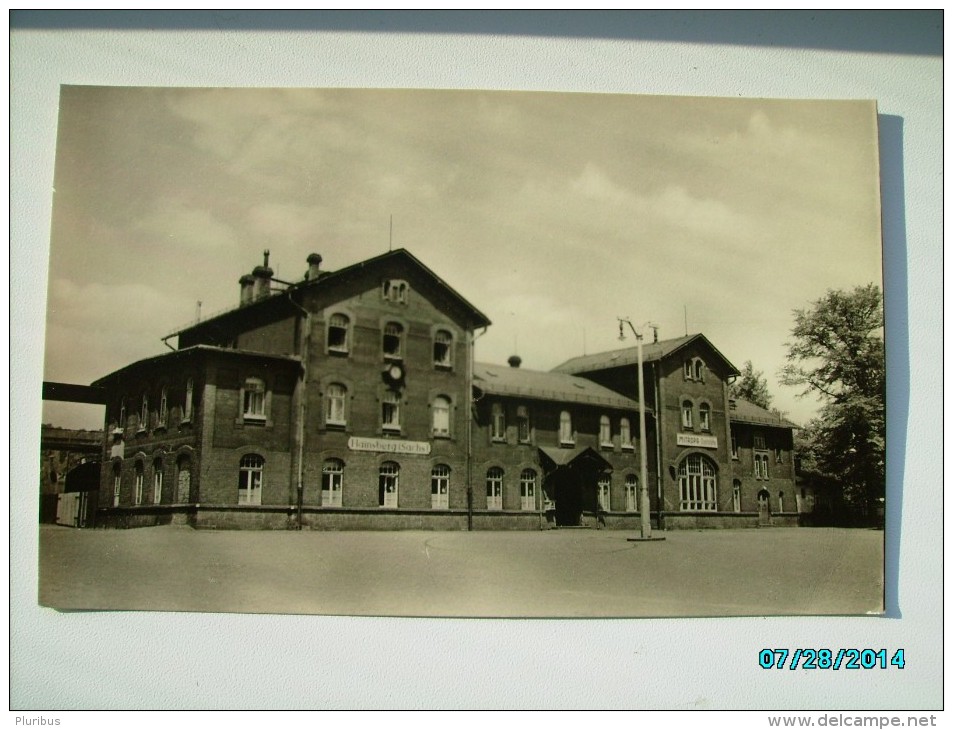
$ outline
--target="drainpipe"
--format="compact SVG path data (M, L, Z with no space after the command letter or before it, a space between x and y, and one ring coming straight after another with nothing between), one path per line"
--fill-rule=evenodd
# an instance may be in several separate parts
M297 420L295 431L297 457L296 482L295 521L297 530L302 530L303 514L303 469L305 434L305 424L307 409L308 360L311 329L309 312L295 301L292 295L294 290L289 288L288 293L289 302L299 310L303 316L300 337L301 373L298 385L298 397Z
M472 475L473 443L473 421L474 415L473 410L474 344L477 337L472 329L468 328L467 333L467 354L466 395L467 408L466 451L467 491L467 531L473 531L473 498ZM487 328L485 326L479 336L485 333Z
M662 416L663 408L660 401L660 386L659 388L660 377L658 369L659 364L657 360L653 365L655 399L656 463L657 500L658 508L658 513L657 522L659 530L664 530L663 519L663 493L662 474L661 451L662 427Z

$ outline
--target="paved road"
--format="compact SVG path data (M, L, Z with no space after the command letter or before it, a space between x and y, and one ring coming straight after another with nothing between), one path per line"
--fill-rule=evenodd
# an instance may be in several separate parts
M107 609L403 616L625 617L859 614L883 610L883 532L824 528L787 528L666 532L663 543L628 542L629 531L565 530L538 532L214 532L174 526L128 530L81 530L41 525L39 603L63 609Z

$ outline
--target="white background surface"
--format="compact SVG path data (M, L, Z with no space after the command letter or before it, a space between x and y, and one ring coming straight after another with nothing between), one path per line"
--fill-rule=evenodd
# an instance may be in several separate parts
M940 391L942 216L941 14L758 14L722 16L678 12L607 15L348 15L286 16L284 21L331 24L331 30L250 30L264 18L234 11L184 17L212 30L18 29L15 14L11 39L11 379L11 708L22 710L137 708L424 708L841 709L928 710L942 706L941 423ZM46 278L58 86L64 84L475 88L792 98L876 98L881 116L888 362L888 449L887 617L573 621L371 619L140 613L59 613L36 606L36 490ZM756 660L763 647L906 648L906 669L845 672L762 671Z

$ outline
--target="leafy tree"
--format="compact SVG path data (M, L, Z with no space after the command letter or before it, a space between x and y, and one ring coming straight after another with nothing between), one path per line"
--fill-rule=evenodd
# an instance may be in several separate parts
M800 397L814 394L824 402L820 415L810 432L810 453L820 473L836 478L843 487L845 500L862 514L868 515L873 502L883 497L885 482L885 375L882 296L878 286L870 284L847 291L833 289L807 309L794 311L795 324L788 347L788 363L780 372L782 384L803 387Z
M766 410L770 410L770 405L773 397L768 391L768 384L761 371L755 371L750 360L744 363L740 378L731 385L731 396L745 400L755 404Z

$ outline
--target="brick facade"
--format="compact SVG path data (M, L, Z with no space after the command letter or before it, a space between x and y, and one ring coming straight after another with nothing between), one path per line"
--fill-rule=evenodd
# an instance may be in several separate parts
M178 521L209 528L414 529L537 529L567 524L629 529L638 525L639 440L645 438L651 517L669 526L732 525L763 521L758 494L767 489L769 509L795 509L791 425L746 409L748 421L733 422L727 383L737 371L702 335L646 346L646 435L639 432L636 365L616 359L577 358L549 373L521 369L516 358L509 368L472 363L472 337L490 321L411 255L401 250L334 272L320 271L320 257L310 256L306 279L279 289L266 263L241 279L240 306L178 332L178 350L130 365L96 382L109 392L100 497L100 524L135 526ZM763 434L772 459L765 474L754 469L754 438ZM694 479L700 491L686 504L686 484ZM731 455L731 428L739 442L737 458ZM736 510L733 480L740 484L741 504ZM162 472L161 490L156 490L156 472Z

